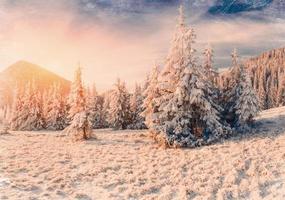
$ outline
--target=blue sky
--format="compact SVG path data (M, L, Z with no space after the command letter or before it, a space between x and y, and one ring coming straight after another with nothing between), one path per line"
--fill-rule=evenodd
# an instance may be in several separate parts
M123 77L130 85L143 80L145 75L155 63L163 64L164 58L166 57L175 26L175 21L178 13L177 9L180 4L184 4L188 23L195 28L197 35L196 49L198 49L197 56L201 55L202 49L209 43L213 46L215 53L215 64L219 67L227 67L230 62L230 54L233 48L237 48L243 59L274 48L284 47L285 41L285 2L277 0L149 0L7 0L0 0L0 70L18 60L27 60L43 66L70 79L72 78L73 71L79 60L85 67L84 74L88 83L95 81L99 89L110 88L117 77Z

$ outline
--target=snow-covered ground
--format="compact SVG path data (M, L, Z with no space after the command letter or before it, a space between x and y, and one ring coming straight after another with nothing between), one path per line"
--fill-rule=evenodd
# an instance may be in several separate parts
M80 199L84 200L91 199L177 199L181 200L186 199L285 199L285 107L264 111L258 119L259 127L253 136L237 137L223 143L196 149L161 149L150 139L146 136L148 131L115 131L107 130L93 131L97 138L86 142L72 143L66 137L62 137L59 132L14 132L10 135L0 135L0 199Z

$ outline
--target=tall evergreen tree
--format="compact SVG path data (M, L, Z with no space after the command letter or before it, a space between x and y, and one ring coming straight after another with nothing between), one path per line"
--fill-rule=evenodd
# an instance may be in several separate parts
M214 84L216 81L218 73L215 70L213 66L213 62L214 52L211 46L210 45L209 43L208 46L205 48L204 53L205 58L204 60L204 64L205 76L208 77L209 81L210 81Z
M194 29L186 27L183 9L181 6L179 21L169 55L168 55L166 64L161 74L159 81L159 97L155 98L154 102L157 109L152 113L153 123L149 130L155 133L155 139L168 146L183 147L193 147L212 142L212 141L227 135L225 128L220 122L217 108L219 106L215 104L208 88L209 84L200 66L196 65L193 45L195 41Z
M69 97L69 107L70 107L68 116L70 120L71 121L69 126L65 129L65 131L73 136L76 140L85 139L89 139L91 136L91 132L92 132L90 119L88 110L86 96L82 81L81 67L78 67L75 73L74 81L73 81Z
M232 66L230 70L230 76L228 81L226 85L224 86L222 94L222 100L221 104L223 105L223 111L222 115L225 121L230 124L233 124L234 118L235 118L233 109L236 99L236 94L235 92L237 83L239 79L240 73L240 66L238 60L238 56L237 49L234 49L232 55L231 53L232 61Z
M153 113L157 112L158 110L157 111L158 106L155 103L155 99L159 97L160 96L159 93L158 83L159 71L158 66L155 66L152 70L152 71L149 78L148 85L145 90L144 93L145 98L143 102L143 109L144 109L141 115L145 118L145 123L148 128L150 128L152 127L154 122Z
M278 93L279 99L278 97L279 101L279 106L285 106L285 77L284 75L282 79L281 77L280 86L280 88Z
M111 98L109 110L109 122L110 126L117 130L126 129L130 122L130 112L129 95L124 82L123 82L119 79L118 79L114 89L111 94Z
M241 66L240 69L240 75L237 84L235 88L235 97L236 99L232 110L234 111L235 117L234 126L238 129L242 129L246 128L250 125L252 125L254 117L256 116L259 111L259 102L256 94L251 84L251 83L250 79L243 66Z
M144 123L144 119L142 115L141 114L143 110L143 98L142 89L140 85L136 84L134 93L131 95L130 100L131 121L131 123L128 127L128 128L133 129L142 129L146 128L145 124Z
M52 88L52 93L51 98L52 100L46 116L46 128L50 130L63 130L67 125L67 114L65 102L61 93L60 85L58 84L54 84Z
M22 122L21 121L21 117L23 106L23 102L21 96L23 95L20 90L20 89L17 84L14 91L13 100L13 102L12 107L10 121L9 119L10 129L13 130L18 130ZM4 119L4 114L3 117Z
M263 78L259 78L258 89L257 94L259 98L259 106L262 110L267 108L266 101L266 93L264 85L264 81Z
M103 113L102 114L103 104L102 99L97 92L95 84L94 83L90 90L89 88L88 97L88 108L90 113L90 117L92 125L92 128L96 129L99 128L104 128Z

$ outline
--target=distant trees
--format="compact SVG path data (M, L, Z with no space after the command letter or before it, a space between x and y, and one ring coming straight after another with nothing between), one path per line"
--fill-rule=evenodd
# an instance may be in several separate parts
M143 102L144 98L142 93L142 89L140 85L136 83L134 92L130 97L130 110L131 122L128 128L133 129L145 129L146 127L144 123L144 118L141 114L143 110Z
M103 110L103 103L104 99L98 94L95 84L94 83L90 89L87 89L87 104L90 115L91 125L92 123L92 128L96 129L100 128L104 128L106 126L105 124Z
M111 94L110 106L108 111L109 115L109 120L108 118L109 123L113 128L118 130L125 129L127 128L130 123L130 119L131 115L130 111L129 94L126 88L126 84L119 79L118 79Z
M257 57L242 62L246 71L249 75L251 83L258 97L260 106L262 110L280 106L284 105L282 102L282 91L284 87L282 83L285 77L284 63L285 61L285 49L283 48L281 49L277 49L264 53ZM225 72L220 75L220 80L222 85L226 86L228 81L232 75L231 73Z
M67 125L67 114L66 103L61 93L60 85L58 84L54 84L51 89L51 95L47 100L47 102L49 102L47 106L47 110L45 114L46 128L50 130L63 130Z
M15 93L14 96L14 100L11 113L12 113L10 119L10 125L12 130L27 130L25 131L39 130L44 129L45 125L41 95L37 88L35 84L34 80L26 84L24 91L20 92L20 90L16 87Z

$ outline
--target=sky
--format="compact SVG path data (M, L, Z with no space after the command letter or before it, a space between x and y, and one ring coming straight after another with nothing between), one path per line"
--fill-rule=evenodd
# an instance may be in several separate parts
M184 4L188 24L195 29L197 36L196 46L197 50L197 56L201 56L204 47L209 43L214 48L215 56L215 66L220 67L227 67L230 63L230 55L233 49L237 48L242 59L257 55L270 49L284 47L285 41L285 2L278 0L0 0L0 71L19 60L25 60L42 66L72 81L74 71L78 64L82 66L84 79L87 84L95 83L99 91L111 88L115 81L119 77L127 82L128 87L132 88L136 82L140 83L144 80L147 74L156 63L162 66L168 51L173 34L180 4Z

